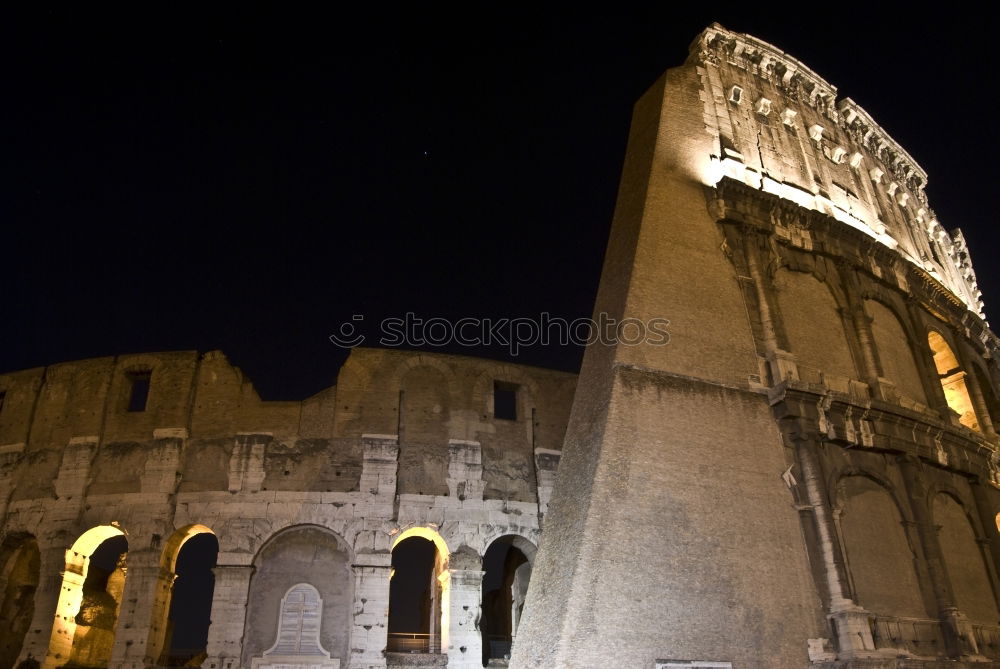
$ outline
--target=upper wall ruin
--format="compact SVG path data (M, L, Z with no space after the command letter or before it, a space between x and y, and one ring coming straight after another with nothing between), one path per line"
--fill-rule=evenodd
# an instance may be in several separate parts
M726 176L833 217L879 240L945 287L972 312L984 319L984 306L965 240L960 230L946 231L929 205L924 191L928 177L918 163L851 98L837 99L837 89L800 62L765 41L712 24L691 44L688 62L696 65L702 80L705 127L715 140L715 149L701 175L710 186Z

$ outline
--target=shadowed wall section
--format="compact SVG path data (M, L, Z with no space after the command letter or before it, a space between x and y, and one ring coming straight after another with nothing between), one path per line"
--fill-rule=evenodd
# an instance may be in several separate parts
M39 553L36 539L28 535L7 537L0 548L0 669L10 669L15 665L20 649L34 612L34 596L39 580Z
M980 542L965 509L955 498L945 492L934 497L933 510L934 521L939 530L940 541L946 567L958 607L974 622L995 625L1000 620L995 595L987 570Z
M840 519L843 541L858 603L868 610L892 615L928 618L934 613L927 611L921 595L915 564L916 557L905 533L903 521L897 505L885 488L868 477L860 476L848 476L840 482L840 493L845 500Z
M865 300L865 307L872 320L871 329L881 365L884 378L893 383L900 394L923 404L928 404L919 371L914 360L914 353L904 329L895 313L880 302L873 300Z
M292 586L303 582L315 587L323 601L320 642L333 658L340 658L343 667L348 667L353 581L349 552L343 542L331 532L318 527L302 526L288 529L278 534L263 547L254 560L254 570L249 589L242 666L249 667L253 657L259 657L275 643L282 598Z

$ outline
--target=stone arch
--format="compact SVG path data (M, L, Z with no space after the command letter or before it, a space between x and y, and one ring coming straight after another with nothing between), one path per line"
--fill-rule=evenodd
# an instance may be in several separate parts
M938 540L956 605L972 622L995 626L1000 616L997 605L996 596L976 524L959 497L948 491L940 490L934 495L931 507L932 518L938 533Z
M915 617L927 617L929 613L921 589L916 565L917 555L904 526L906 515L892 491L881 478L862 471L850 471L840 478L836 488L839 532L856 602L875 614Z
M104 548L114 552L119 549L109 542L123 542L126 553L128 548L126 534L118 525L97 525L81 534L66 553L65 566L45 665L46 669L65 664L98 667L105 665L110 657L125 578L124 553L120 554L116 567L104 576L103 589L93 576L99 576L91 567L91 560Z
M530 564L534 565L536 555L539 535L537 531L527 534L521 527L497 527L478 536L478 548L481 556L485 556L487 549L497 540L504 537L510 537L512 545L519 549L527 558Z
M337 381L334 392L335 400L335 432L343 434L353 433L359 435L364 431L371 431L370 425L381 425L376 416L374 420L366 415L366 408L361 400L365 392L373 387L373 371L357 353L353 350L341 367L337 377Z
M891 382L902 395L907 396L923 404L927 404L927 398L922 378L915 356L916 348L904 320L893 306L878 298L866 298L865 303L865 312L870 319L872 334L882 377Z
M949 343L942 333L936 330L930 330L927 335L929 347L948 408L957 414L961 424L971 429L980 430L979 421L965 381L966 373Z
M819 279L815 273L781 269L776 272L774 281L783 334L790 352L794 354L802 380L817 382L822 378L843 380L836 384L846 390L846 379L858 379L858 367L855 361L854 336L843 316L844 306L830 282Z
M34 613L34 595L38 585L40 576L40 552L35 537L27 533L17 533L6 536L0 546L0 669L11 669L15 665Z
M484 666L492 659L500 659L510 654L524 607L525 599L537 548L534 544L518 534L500 534L487 543L483 561L482 614L480 625Z
M433 527L413 526L395 536L392 545L392 569L390 577L390 598L388 624L388 652L441 653L448 643L447 604L446 573L448 569L451 552L444 538Z
M177 573L177 562L183 548L195 537L206 534L215 537L215 533L207 526L199 524L192 524L177 529L168 539L161 554L160 563L160 570L157 580L154 604L152 610L147 647L147 656L160 659L160 664L167 664L166 660L170 650L169 643L170 615L173 603ZM207 637L212 592L208 592L208 611L188 611L187 615L204 615L204 629Z
M305 583L317 589L322 599L322 618L319 636L322 646L345 667L350 664L350 638L354 597L353 553L344 538L330 529L315 524L301 524L285 527L271 535L260 547L252 561L254 571L249 584L246 611L242 666L248 667L276 642L282 599L293 585Z
M405 357L391 372L391 378L394 385L399 386L404 376L412 370L418 367L427 367L432 368L441 373L447 379L447 388L450 395L458 390L458 379L452 367L438 357L416 353Z
M435 529L431 527L414 525L406 529L394 536L392 543L392 548L395 548L398 544L407 539L413 537L420 537L432 542L441 554L447 556L452 552L443 536Z

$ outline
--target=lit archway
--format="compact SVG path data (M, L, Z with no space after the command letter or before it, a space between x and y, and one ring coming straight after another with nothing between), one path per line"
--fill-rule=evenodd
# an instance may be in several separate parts
M124 559L128 546L124 531L114 525L101 525L84 532L66 552L65 567L44 669L49 669L68 664L86 667L101 667L106 665L110 657L125 578Z
M435 530L424 527L413 527L399 534L393 541L388 626L388 652L425 653L437 654L448 645L448 582L446 574L450 552L446 542Z
M959 420L961 424L971 429L980 430L979 422L968 391L965 380L966 372L962 370L960 363L952 350L939 332L931 331L928 335L928 342L932 352L937 373L949 408L959 415Z
M168 540L162 553L147 647L148 656L159 660L159 665L171 665L187 663L204 651L209 626L214 578L212 572L218 552L218 543L212 530L206 526L196 524L180 528Z
M0 547L0 669L10 669L14 666L20 651L34 612L34 594L39 581L40 556L37 541L29 535L9 536Z
M517 535L506 535L498 538L490 544L483 559L482 618L480 625L482 636L483 666L487 665L490 659L501 659L509 656L522 614L536 548L531 542Z

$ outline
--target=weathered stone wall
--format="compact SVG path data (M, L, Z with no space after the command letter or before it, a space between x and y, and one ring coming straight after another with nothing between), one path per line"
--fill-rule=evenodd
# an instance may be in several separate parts
M23 609L22 588L6 588L23 547L38 544L33 578L16 580L27 588L37 582L27 613L19 614L17 648L4 653L5 663L32 655L48 669L66 663L85 635L76 617L90 556L103 538L127 533L129 549L120 616L104 644L115 669L136 669L161 661L168 638L166 615L177 554L188 538L204 531L215 534L220 544L205 669L246 667L273 643L278 602L289 586L301 581L316 586L324 600L323 643L344 668L385 667L390 558L394 539L413 527L439 538L439 558L453 607L438 625L450 667L480 666L478 565L448 568L450 555L465 550L479 561L493 540L512 534L536 546L549 497L575 383L575 375L453 356L359 349L352 352L333 387L301 402L263 402L243 375L218 352L145 354L89 360L0 375L5 400L0 422L0 537L6 541L0 568L0 611ZM516 386L518 409L515 421L493 417L494 382ZM149 393L143 410L129 410L134 376L149 374Z
M670 344L588 348L580 376L461 357L359 349L352 352L333 387L301 402L262 402L244 375L219 353L178 352L95 359L0 375L0 614L15 621L20 651L3 650L1 668L32 655L51 669L73 660L89 562L103 541L128 535L127 576L114 598L119 608L113 635L100 634L101 663L116 669L151 667L162 659L177 552L191 536L211 531L219 547L204 669L246 669L274 641L278 599L301 578L324 597L323 643L344 669L420 666L481 667L483 557L496 540L510 541L526 555L532 575L512 667L655 667L660 659L707 663L693 666L856 668L1000 666L1000 390L1000 342L981 318L983 308L961 233L946 233L926 203L924 172L866 113L797 61L758 40L713 26L695 41L688 63L667 73L637 104L621 189L595 312L617 318L670 319ZM387 654L392 548L412 536L434 544L432 653ZM514 416L496 416L493 393L497 384L517 390ZM149 396L143 410L129 410L135 375L150 375Z
M797 667L1000 666L998 592L1000 455L995 406L1000 340L987 328L961 233L945 234L925 201L921 168L859 108L799 62L757 39L712 26L693 43L687 64L669 71L636 105L616 212L595 310L615 318L670 319L670 344L591 348L586 352L555 489L511 667L657 666L658 660L740 667Z

